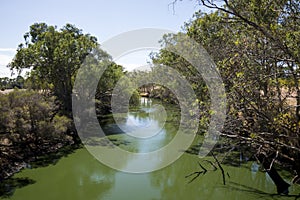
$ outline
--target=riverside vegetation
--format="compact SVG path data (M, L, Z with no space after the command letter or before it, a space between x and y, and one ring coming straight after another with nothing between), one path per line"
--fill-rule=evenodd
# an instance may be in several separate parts
M247 148L248 157L261 163L263 168L270 176L276 185L278 194L287 194L290 183L299 183L300 165L300 83L299 79L300 69L300 2L296 0L259 1L255 0L224 0L222 7L212 1L201 0L196 2L214 10L210 13L197 12L191 20L185 24L182 33L166 35L162 38L162 46L175 43L177 34L186 34L202 45L208 51L218 68L226 89L227 103L227 118L221 135L225 143L217 145L215 151L221 154L228 155L235 151ZM68 24L59 30L54 26L50 26L44 23L36 23L31 26L29 32L24 35L25 42L20 44L15 57L8 67L17 72L25 68L32 68L24 81L25 91L16 91L0 97L0 109L2 114L0 118L1 154L1 172L0 176L2 180L11 174L17 166L23 166L49 152L55 151L64 146L80 143L72 121L71 96L74 79L79 68L86 56L99 46L96 37L84 33L73 25ZM162 48L159 53L152 53L151 58L155 66L152 70L156 73L161 73L158 65L163 64L174 68L186 78L192 86L197 96L197 103L201 112L196 114L200 116L200 127L199 135L205 134L210 114L210 101L208 89L203 79L189 63L181 57ZM99 67L104 65L109 66L100 80L96 95L97 103L96 107L99 116L106 114L110 111L110 95L114 86L121 76L126 74L133 79L138 76L146 77L145 72L125 72L122 66L115 64L106 52L100 50L97 56ZM176 104L177 100L173 93L163 87L151 84L144 86L152 96L158 97L165 101ZM277 167L286 169L292 177L289 184L276 172ZM131 103L138 104L138 93L134 92ZM173 1L174 5L179 2Z

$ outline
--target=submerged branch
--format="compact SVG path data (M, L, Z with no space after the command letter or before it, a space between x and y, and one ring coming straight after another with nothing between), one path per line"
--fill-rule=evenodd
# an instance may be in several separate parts
M220 163L216 157L213 153L212 151L211 154L215 160L222 173L223 183L223 185L226 185L225 173L223 168Z
M209 160L203 160L210 164L213 168L214 169L209 170L204 167L198 160L198 164L199 166L202 170L201 171L197 171L190 174L184 177L187 178L188 178L196 174L197 175L193 177L188 183L190 183L192 182L200 176L201 174L204 175L208 172L211 171L215 171L219 168L220 169L222 173L223 182L224 186L226 183L225 176L225 172L223 168L218 160L215 155L211 152L212 155L216 163L213 162ZM228 173L227 172L228 177L230 177Z

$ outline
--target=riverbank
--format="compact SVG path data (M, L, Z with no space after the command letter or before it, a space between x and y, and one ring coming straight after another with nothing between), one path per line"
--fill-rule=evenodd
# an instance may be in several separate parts
M64 156L72 152L76 149L82 147L81 144L76 144L72 141L68 141L70 142L64 144L62 143L52 144L49 148L45 149L41 152L33 152L30 154L21 154L14 150L12 146L5 144L0 144L1 148L0 173L0 182L1 182L11 177L16 173L20 172L22 169L29 168L33 168L41 166L45 166L49 164L53 164L52 158L59 159Z
M230 177L226 176L227 181L225 186L222 183L222 175L220 170L212 171L213 168L206 160L214 161L210 156L201 159L196 155L189 153L184 153L177 161L166 167L157 171L146 173L136 174L124 173L106 166L97 160L88 152L86 148L81 148L57 160L54 166L53 164L46 166L33 169L24 169L13 177L8 183L14 186L14 188L7 188L7 194L5 198L12 200L28 199L33 200L61 200L70 199L75 200L88 199L114 200L125 199L140 199L144 200L157 199L185 199L198 200L200 194L203 199L235 199L235 198L252 200L259 199L264 199L271 200L275 198L285 199L296 198L300 191L298 186L294 185L291 187L289 196L277 195L273 182L268 175L260 170L256 162L242 162L235 166L230 158L227 165L223 165L224 170ZM186 177L192 173L203 170L199 166L198 162L209 171L204 174L202 174L192 182L189 182L197 175ZM141 150L145 147L140 143L126 143L127 149L137 149ZM108 136L122 141L125 136L123 133L118 135ZM167 143L169 138L159 137L160 142ZM148 143L148 147L152 149L155 147L156 143ZM126 159L125 164L136 162L130 159ZM107 128L113 128L112 124L107 124Z
M74 144L75 140L75 132L70 118L60 113L55 97L50 95L44 96L40 91L26 90L6 90L4 94L0 94L0 159L0 180L6 179L23 168L29 167L29 163L36 160L40 157L59 150L60 149L65 146Z
M21 188L27 185L35 183L35 180L30 179L26 177L20 178L14 177L24 170L29 169L29 170L34 169L42 168L53 165L53 166L57 164L62 158L67 157L72 154L77 150L82 148L82 144L74 144L70 145L66 145L59 148L54 148L46 154L35 157L28 158L22 162L9 163L11 165L0 172L5 174L5 178L0 181L0 198L9 198L14 193L17 188Z

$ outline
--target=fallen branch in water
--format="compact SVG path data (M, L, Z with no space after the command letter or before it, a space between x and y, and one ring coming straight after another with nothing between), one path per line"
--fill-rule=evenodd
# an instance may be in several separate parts
M213 153L212 151L211 154L215 160L222 173L223 183L223 185L226 185L225 173L223 168L220 163L216 157Z
M226 183L225 176L225 172L223 168L215 155L211 152L211 154L213 157L215 161L215 163L209 160L203 160L209 163L212 167L213 168L209 170L204 167L198 160L198 163L199 167L203 170L199 171L197 171L190 174L184 177L187 178L188 178L194 175L196 175L187 183L191 183L192 182L202 174L203 175L210 171L215 171L219 168L220 169L222 173L223 182L224 186ZM227 172L227 176L230 177L228 173Z
M207 173L208 170L201 165L200 162L198 162L199 166L204 170L200 171L197 171L190 174L184 177L187 178L195 174L197 175L191 179L188 183L191 183L192 182L202 174L203 174L203 175Z

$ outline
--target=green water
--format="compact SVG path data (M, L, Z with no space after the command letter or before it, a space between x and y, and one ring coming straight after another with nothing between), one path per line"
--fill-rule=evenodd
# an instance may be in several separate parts
M209 171L205 175L201 175L191 183L189 183L193 176L185 179L185 176L193 172L201 170L198 164L199 160L207 169L211 169L210 165L202 159L193 154L185 153L176 161L170 165L162 169L149 173L135 174L122 172L103 165L84 148L81 148L61 159L54 164L49 166L23 170L15 175L13 179L27 180L25 185L15 189L9 199L16 200L75 200L79 199L92 200L96 199L111 200L143 200L164 199L168 200L179 199L247 199L295 199L295 195L299 194L300 190L299 186L290 186L290 195L288 197L276 195L276 188L272 181L267 174L257 170L257 165L253 162L244 163L237 167L227 165L223 165L225 171L229 174L230 178L226 176L226 185L223 185L221 171ZM102 122L104 129L115 144L119 145L119 147L134 152L148 152L161 147L170 142L175 135L178 124L178 110L171 107L167 110L168 114L168 119L166 123L156 136L142 140L137 140L133 137L123 134L116 134L121 131L113 122L110 117L106 118ZM136 110L128 114L127 117L132 122L136 122L139 126L143 126L151 121L153 123L158 116L152 115ZM143 112L152 107L146 99L141 99L145 102L142 107ZM103 144L101 148L112 148L111 146ZM123 124L131 126L126 119ZM160 123L154 123L154 125L160 127ZM212 159L208 157L204 159Z

